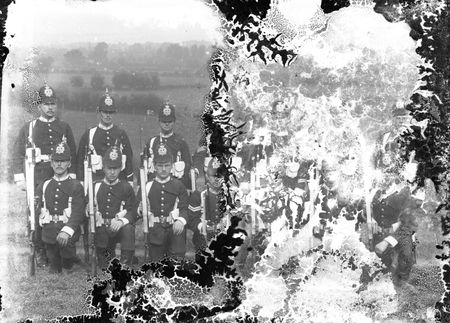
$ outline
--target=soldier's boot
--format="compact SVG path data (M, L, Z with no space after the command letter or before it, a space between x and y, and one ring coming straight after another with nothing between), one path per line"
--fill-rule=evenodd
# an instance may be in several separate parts
M49 273L53 274L62 272L62 261L60 255L57 253L51 252L50 251L48 255L49 265Z
M123 264L127 264L126 265L131 267L133 265L134 255L134 250L121 250L120 262Z
M96 247L97 261L97 266L102 269L106 269L108 264L107 257L107 252L106 248L104 248Z
M47 256L45 248L44 249L43 247L36 250L36 265L39 267L44 267L48 266L49 260Z
M62 268L64 269L65 273L70 274L74 271L74 262L75 264L74 258L62 258L61 264L62 262Z

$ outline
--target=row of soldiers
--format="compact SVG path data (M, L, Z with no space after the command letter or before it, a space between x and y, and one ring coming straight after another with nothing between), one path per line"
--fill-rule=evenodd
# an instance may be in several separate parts
M194 231L194 242L197 248L206 246L206 216L212 217L217 216L217 198L221 183L214 178L219 165L215 159L204 158L203 166L207 185L206 194L195 190L195 181L190 179L191 161L188 145L181 136L174 134L175 110L174 105L164 104L159 111L160 134L150 139L146 144L141 158L146 160L145 180L141 184L136 195L133 186L133 155L130 141L125 131L114 124L114 115L117 110L114 99L107 91L100 101L98 108L101 123L82 134L77 152L73 134L69 124L56 118L57 98L54 89L46 84L38 91L40 117L27 123L21 130L15 144L16 159L31 162L27 152L32 151L33 175L22 162L15 163L14 181L21 186L27 185L27 192L33 191L33 205L28 209L33 209L35 226L30 230L35 233L33 239L37 252L37 265L50 264L51 272L61 272L62 268L71 268L78 259L75 254L75 244L83 233L87 238L89 203L94 204L94 229L95 259L103 268L114 253L116 243L121 243L121 259L129 265L133 263L135 246L135 223L145 216L147 229L148 260L155 261L167 256L185 257L186 249L186 229ZM89 179L92 183L92 196L88 193ZM86 160L89 160L89 176L87 176ZM141 203L144 197L147 203Z
M17 141L16 152L20 159L25 157L25 147L33 146L39 148L34 175L39 219L37 241L41 241L41 250L45 250L49 258L51 271L61 271L61 267L71 267L76 258L74 244L80 238L80 227L88 231L86 225L86 205L90 202L95 204L95 233L94 238L96 257L100 265L104 268L108 259L113 257L116 244L121 243L121 256L124 263L132 264L135 250L135 225L142 217L144 224L145 242L149 260L155 261L165 256L185 257L186 249L186 230L192 230L194 246L198 249L204 248L208 240L221 224L217 203L222 181L216 174L219 164L212 158L205 164L207 153L204 142L196 153L192 164L188 146L184 140L173 132L175 117L174 107L168 104L162 105L159 115L161 133L147 142L142 157L147 163L144 182L140 182L136 195L133 186L132 149L126 132L113 124L113 116L116 111L114 99L107 93L102 97L98 107L101 124L86 131L81 138L77 154L70 126L56 118L56 96L53 89L46 85L39 90L41 116L23 127ZM292 193L269 198L278 191L266 186L267 194L255 194L265 190L250 179L253 184L247 190L243 184L238 188L247 198L253 194L249 201L242 198L243 204L252 205L252 225L259 223L260 232L270 234L270 223L282 213L289 220L291 228L300 229L309 221L303 217L307 201L320 204L320 225L312 228L314 237L320 239L333 217L340 215L364 214L365 207L339 204L328 208L328 200L334 198L332 191L324 189L326 183L320 182L321 192L313 193L322 197L312 198L307 184L311 179L307 172L313 165L286 169L286 174L280 177L282 186ZM375 239L377 244L376 251L383 256L387 250L399 249L404 263L395 260L394 266L401 267L401 280L406 281L412 266L411 257L412 232L416 230L411 219L411 207L401 206L392 211L389 203L379 197L375 197L372 206L375 220L382 225L384 217L391 219L386 232ZM262 144L248 146L242 157L242 170L255 168L270 155ZM196 191L195 184L190 181L190 171L193 165L203 172L208 186L203 192ZM94 183L91 198L87 193L86 171L85 162L89 158ZM23 175L16 171L15 179L19 184L23 179ZM265 200L275 202L264 208ZM392 230L393 222L401 227ZM243 174L241 179L246 179L248 174ZM387 260L386 265L393 265Z

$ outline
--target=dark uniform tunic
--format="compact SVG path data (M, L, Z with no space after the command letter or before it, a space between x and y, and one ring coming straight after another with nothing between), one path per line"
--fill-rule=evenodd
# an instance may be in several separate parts
M69 198L71 198L71 214L66 224L61 221L55 222L53 221L47 224L43 224L42 233L42 239L45 244L47 251L47 255L51 261L58 257L65 258L73 258L75 255L75 243L78 239L80 235L80 224L85 220L85 206L84 191L83 187L79 181L69 177L61 182L53 178L48 183L45 190L45 206L51 216L59 216L63 215L64 209L68 208L69 204ZM69 242L65 247L60 247L57 243L56 238L60 231L64 231L71 235ZM44 182L39 185L36 191L36 197L43 208L44 202L42 198ZM39 208L37 214L41 213Z
M170 178L169 182L161 183L155 179L152 183L149 193L147 194L150 205L150 209L156 219L157 217L160 222L155 221L153 227L149 228L148 238L150 259L154 261L159 260L166 256L184 257L186 250L186 227L181 234L177 235L173 234L173 227L171 223L166 222L167 218L173 210L177 197L178 199L178 207L180 220L186 225L187 219L188 197L186 188L182 182L174 178ZM138 202L140 202L141 193L138 193Z
M119 178L129 181L133 181L133 157L132 148L128 136L124 130L115 125L108 129L104 129L99 126L98 125L92 140L92 145L94 146L96 154L103 157L107 149L115 145L117 140L117 145L122 147L122 154L126 155L126 161L124 170L120 174ZM86 149L89 145L89 136L90 128L82 136L80 140L77 156L77 176L80 180L84 180L84 161L86 153ZM101 170L97 170L93 175L93 179L98 180L102 179L105 173Z
M37 148L40 148L42 155L50 156L54 146L62 141L64 135L71 152L71 166L68 173L76 174L76 146L72 130L68 124L55 118L50 122L43 118L42 117L30 122L35 122L32 132L32 139ZM25 148L26 150L28 140L30 121L22 127L14 145L14 172L17 177L23 177L24 172L24 168ZM48 157L48 160L37 163L35 167L35 186L41 183L45 180L53 176L53 170L50 164L50 160Z
M191 166L191 158L188 145L184 139L180 136L176 134L172 134L171 136L167 137L161 136L161 135L154 137L153 143L151 148L150 144L152 140L151 138L146 146L153 150L151 152L149 149L149 155L156 155L161 142L169 149L169 150L174 159L174 162L177 161L177 157L180 156L181 161L184 161L185 165L183 177L180 179L186 187L190 187L190 182L189 173ZM150 174L150 178L154 178L156 174Z
M201 217L203 212L202 207L202 192L196 191L190 195L188 210L188 222L187 226L193 233L193 243L197 251L198 250L203 249L208 244L198 227L202 221ZM213 238L217 224L221 221L221 215L218 206L219 199L218 194L214 193L207 189L204 194L205 202L205 217L208 227L213 229L207 229L207 239L209 240Z
M135 250L135 228L134 224L136 220L136 214L135 209L136 199L132 186L126 181L122 180L113 185L109 185L103 181L94 183L94 190L98 189L96 194L96 198L98 209L102 216L104 223L101 227L96 227L95 241L95 245L100 248L114 249L117 242L121 243L121 249L130 251ZM117 213L121 212L121 208L127 212L123 217L126 223L118 232L111 232L110 227L111 219L114 219Z

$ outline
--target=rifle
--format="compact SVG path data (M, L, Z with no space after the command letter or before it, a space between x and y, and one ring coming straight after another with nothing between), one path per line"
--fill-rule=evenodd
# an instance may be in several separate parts
M200 198L201 196L201 214L202 228L201 232L205 237L207 240L207 231L206 212L206 195L208 188L207 186L206 189L206 190L202 192L201 193Z
M149 254L148 235L149 224L148 223L148 213L149 209L146 189L147 175L146 169L148 160L147 161L147 156L144 148L144 152L141 157L140 178L141 196L142 210L143 216L143 220L144 246L145 249L144 254L144 261L147 262Z
M35 193L34 172L36 161L36 148L34 144L31 144L32 147L26 148L25 163L26 189L27 198L28 228L30 251L29 263L30 265L29 272L30 276L35 276L35 232L36 228L35 213Z
M191 190L193 193L196 189L196 169L192 168L191 168L190 172L191 186Z
M94 277L97 273L97 257L95 244L94 239L96 228L96 213L94 205L94 188L92 178L92 167L91 154L88 154L88 161L87 172L85 175L85 181L87 174L87 179L88 205L88 210L90 226L90 232L92 236L91 246L92 252L91 273Z
M85 227L84 222L81 226L81 233L83 237L84 259L85 263L89 263L89 240L88 233L89 235L89 230L85 230ZM88 176L89 178L88 171L88 163L89 165L88 156L88 147L86 144L85 149L84 170L84 177L83 184L85 196L88 194Z

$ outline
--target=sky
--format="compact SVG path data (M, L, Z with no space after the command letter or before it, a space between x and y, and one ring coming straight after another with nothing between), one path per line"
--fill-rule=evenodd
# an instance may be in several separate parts
M104 41L108 43L173 42L181 42L193 40L220 42L222 37L218 29L220 24L219 19L214 9L208 6L202 0L108 0L104 1L72 0L18 0L9 6L6 27L8 35L5 41L6 45L21 47L63 45L72 43Z

